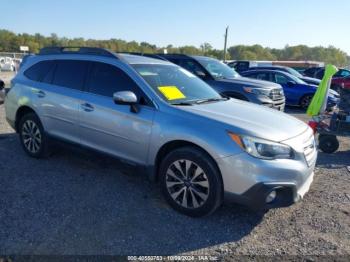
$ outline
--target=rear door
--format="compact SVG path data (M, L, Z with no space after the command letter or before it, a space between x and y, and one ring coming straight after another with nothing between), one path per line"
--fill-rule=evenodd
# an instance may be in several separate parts
M54 64L41 80L40 79L41 84L35 88L32 88L33 96L38 109L41 111L40 115L43 119L43 123L46 131L52 135L73 142L79 143L80 139L78 128L78 114L79 106L82 94L82 88L84 84L88 66L88 62L77 60L56 60Z
M299 102L300 95L300 91L297 84L293 85L288 84L288 82L292 82L294 81L285 75L277 72L273 72L271 73L272 79L272 81L281 85L283 88L285 94L286 100L286 104L289 105L297 105Z
M87 146L133 162L143 164L146 162L155 109L151 104L146 96L129 75L124 72L121 68L115 65L99 62L92 62L90 68L82 103L80 105L80 126L81 140L82 144ZM138 106L140 110L137 113L131 112L129 105L118 105L113 102L113 93L118 91L131 91L135 93L138 98Z

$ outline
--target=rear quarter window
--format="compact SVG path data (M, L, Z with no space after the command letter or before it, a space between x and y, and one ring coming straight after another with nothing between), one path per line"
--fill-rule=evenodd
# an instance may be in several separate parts
M54 65L54 61L42 61L35 64L29 68L24 72L24 75L31 80L36 81L40 81L46 76L49 71L53 69Z

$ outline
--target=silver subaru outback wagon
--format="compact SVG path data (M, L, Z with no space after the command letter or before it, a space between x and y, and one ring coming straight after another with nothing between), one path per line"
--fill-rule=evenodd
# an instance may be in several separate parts
M257 209L289 206L302 198L309 189L313 179L317 152L312 130L304 123L284 113L251 103L223 97L200 79L184 69L169 62L135 55L117 54L99 48L77 48L73 50L62 48L43 48L40 53L28 58L12 82L12 87L5 99L5 109L8 122L18 133L24 150L29 156L38 158L48 156L52 139L58 139L93 149L125 160L144 167L145 172L151 179L158 181L167 202L176 210L190 216L201 216L210 214L218 208L225 197Z

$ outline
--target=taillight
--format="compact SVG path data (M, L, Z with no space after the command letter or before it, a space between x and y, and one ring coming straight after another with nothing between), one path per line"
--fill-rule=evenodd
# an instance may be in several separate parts
M312 129L314 134L318 131L317 130L318 122L314 121L309 121L308 124L311 128Z

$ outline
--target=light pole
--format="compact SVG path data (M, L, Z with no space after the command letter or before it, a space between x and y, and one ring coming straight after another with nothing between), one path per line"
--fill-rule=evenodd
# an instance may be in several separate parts
M226 57L227 43L227 39L229 26L227 26L225 32L225 37L224 48L223 61L226 62Z

